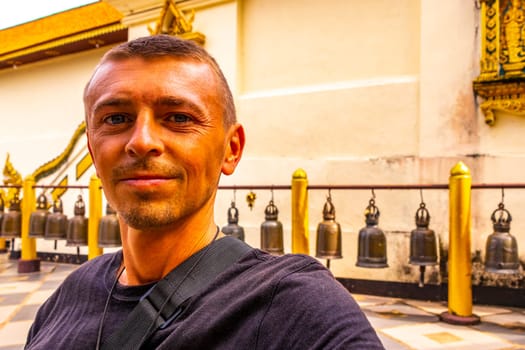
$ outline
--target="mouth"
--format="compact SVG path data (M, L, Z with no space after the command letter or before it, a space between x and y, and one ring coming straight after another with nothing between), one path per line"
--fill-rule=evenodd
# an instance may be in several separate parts
M165 174L130 174L118 178L116 183L119 183L134 187L142 187L146 188L159 186L167 183L176 179L176 177L164 175Z

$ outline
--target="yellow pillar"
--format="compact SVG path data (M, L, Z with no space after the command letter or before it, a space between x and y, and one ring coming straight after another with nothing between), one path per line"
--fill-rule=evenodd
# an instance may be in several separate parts
M0 238L0 254L2 253L6 253L7 251L6 244L6 240L2 238Z
M297 169L294 173L292 179L292 253L309 255L309 239L308 216L308 192L307 190L308 184L306 172L302 169Z
M37 257L36 246L36 239L29 237L30 221L30 217L33 211L36 209L35 180L33 176L27 176L23 183L23 197L21 203L21 258L18 262L18 273L35 272L40 271L40 261Z
M471 255L471 176L470 171L464 163L458 162L451 170L449 182L449 241L448 264L448 311L441 315L441 319L448 323L468 325L478 323L480 318L472 314L472 283L471 276L472 272Z
M99 178L95 175L93 175L90 180L89 187L89 209L88 232L88 261L96 257L101 255L104 251L98 245L98 227L100 219L102 215L102 199L101 182Z

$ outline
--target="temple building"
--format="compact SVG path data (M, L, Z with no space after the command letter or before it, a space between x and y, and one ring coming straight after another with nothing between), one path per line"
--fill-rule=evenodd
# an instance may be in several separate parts
M525 187L507 185L525 183L525 111L521 80L525 80L525 0L430 1L412 0L103 0L0 31L0 165L5 159L3 196L7 207L15 186L32 174L39 185L62 185L58 188L36 188L36 196L43 192L51 198L62 198L66 215L71 216L79 193L89 205L87 186L95 172L87 152L82 97L84 87L100 57L113 45L143 36L158 34L176 35L196 41L216 57L234 93L239 120L245 127L247 142L242 161L233 176L221 178L215 215L217 222L226 224L228 208L234 198L247 243L260 247L260 229L270 199L277 206L284 229L284 253L292 253L292 199L289 187L297 170L314 188L308 191L307 228L309 255L316 255L316 231L323 218L323 207L329 193L342 231L342 258L330 260L330 269L338 278L415 283L419 280L420 267L409 262L411 233L416 227L414 216L423 201L431 217L430 226L437 238L439 261L426 267L425 283L437 285L446 277L450 227L450 194L446 187L457 164L470 175L472 184L494 186L472 188L470 203L472 261L486 259L486 242L494 231L491 215L501 201L513 215L511 233L516 237L521 265L525 260ZM388 266L373 269L357 266L359 231L366 226L365 210L372 200L380 211L378 226L385 234ZM37 238L37 253L76 255L76 248ZM20 240L15 239L13 250L21 250ZM87 255L87 246L81 246L78 254Z

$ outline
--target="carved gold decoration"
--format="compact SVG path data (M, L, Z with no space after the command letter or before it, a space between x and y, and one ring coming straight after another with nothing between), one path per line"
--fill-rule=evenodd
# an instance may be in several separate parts
M481 104L480 107L485 116L486 124L493 125L495 121L495 111L502 111L525 116L525 81L518 81L512 82L506 81L496 82L486 83L475 83L474 86L479 96L484 98L484 100Z
M3 182L5 186L18 186L16 187L8 187L6 191L2 189L2 196L4 200L5 205L9 206L10 201L20 192L20 188L23 184L23 180L21 175L14 167L10 160L10 156L8 152L6 160L3 171L3 175L4 177Z
M82 175L88 170L93 163L89 152L87 152L77 164L76 167L76 180L79 180Z
M480 69L480 75L477 80L479 81L484 80L490 80L498 77L499 63L499 20L498 16L499 12L498 7L498 0L494 1L484 1L481 5L482 26L481 29L482 41Z
M80 138L85 134L86 128L85 122L82 122L75 131L70 141L63 152L58 156L37 168L31 175L36 183L43 178L55 173L66 164ZM4 190L0 190L0 196L4 198L4 203L8 204L15 195L18 194L23 183L22 177L12 164L8 153L3 172L4 178L4 185L9 186L6 194ZM53 202L62 196L68 190L64 186L68 185L68 176L64 175L58 184L59 188L52 189L52 193ZM92 162L88 152L79 162L82 174L91 166ZM79 165L77 165L77 181L79 177ZM58 174L57 178L62 175Z
M37 168L32 174L36 182L43 178L52 174L57 170L67 161L80 137L85 133L86 127L85 122L82 122L77 128L74 133L69 143L64 151L60 155Z
M481 43L480 74L473 83L473 87L476 94L485 100L479 106L485 117L485 122L489 125L495 125L495 111L503 111L519 115L525 115L525 20L525 0L481 0Z
M182 38L194 41L203 46L205 41L205 36L198 32L193 32L193 22L196 14L193 9L188 17L177 7L174 0L166 0L159 19L154 29L148 26L149 34L164 34L182 37Z

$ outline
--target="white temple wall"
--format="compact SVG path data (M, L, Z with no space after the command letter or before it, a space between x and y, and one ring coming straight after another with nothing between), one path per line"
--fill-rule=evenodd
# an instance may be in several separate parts
M196 8L194 30L206 35L206 47L219 62L235 94L239 119L245 126L247 142L244 156L236 173L221 180L222 185L289 185L294 171L299 168L306 170L311 185L380 184L447 184L452 166L461 160L470 168L474 183L499 183L522 182L525 169L524 144L525 118L497 113L496 126L486 126L471 85L479 71L479 13L474 1L432 0L378 0L246 0L209 2ZM7 71L0 71L0 104L2 108L0 134L0 156L9 152L14 165L24 176L60 153L83 118L82 89L100 56L106 51L105 47L98 50L53 59ZM364 226L363 212L372 194L367 190L350 191L334 190L332 196L343 231L343 259L331 263L336 276L388 280L417 281L417 269L408 265L408 241L420 199L420 191L375 190L376 202L381 211L380 226L387 234L389 269L372 270L355 267L358 230ZM489 217L501 199L500 190L474 190L472 197L472 251L484 251L485 240L492 230ZM264 220L264 209L271 196L270 191L258 190L254 208L250 210L244 201L248 190L237 190L236 196L241 222L247 232L247 241L258 247L260 225ZM432 217L431 226L444 244L448 245L448 194L446 190L423 190L423 196ZM518 238L521 259L525 261L525 220L520 216L525 204L521 190L505 190L505 204L514 216L511 232ZM325 191L309 191L310 254L315 255L315 232L326 196ZM285 231L285 250L290 253L290 191L274 190L274 196ZM218 196L215 218L223 226L233 192L220 190ZM130 24L129 39L149 34L146 26L153 26L156 18ZM79 181L87 185L87 175Z

